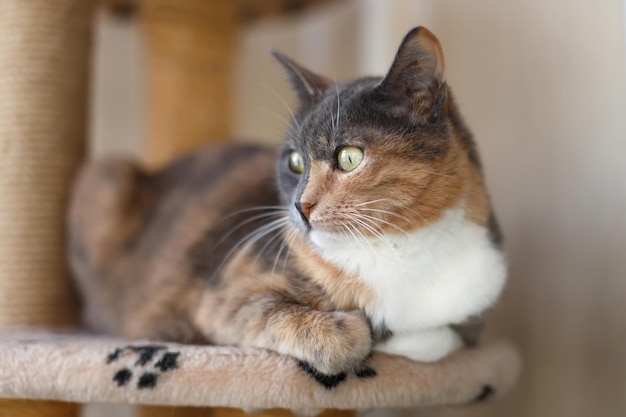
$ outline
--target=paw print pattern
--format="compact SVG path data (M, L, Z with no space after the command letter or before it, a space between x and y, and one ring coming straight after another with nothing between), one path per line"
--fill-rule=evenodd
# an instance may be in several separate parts
M136 384L137 389L151 389L156 387L160 377L163 373L177 369L180 352L170 352L166 346L158 345L142 345L140 346L128 346L115 349L114 351L107 355L106 362L107 365L119 365L123 362L129 363L128 359L135 359L131 366L123 366L114 373L112 380L118 387L123 387L128 385L132 380L134 371L139 374Z
M347 376L347 372L343 372L333 375L322 374L305 361L298 361L298 366L316 381L328 390L333 389L346 380ZM354 370L355 376L360 379L365 378L371 378L377 375L376 370L364 364Z

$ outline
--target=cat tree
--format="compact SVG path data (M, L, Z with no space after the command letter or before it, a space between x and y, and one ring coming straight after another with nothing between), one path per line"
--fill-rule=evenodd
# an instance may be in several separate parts
M506 392L515 383L520 366L517 350L505 343L491 343L457 353L437 364L418 364L402 358L375 354L369 369L333 378L317 378L290 358L259 350L132 341L65 332L77 325L77 306L68 276L64 251L64 211L74 172L84 158L91 23L94 4L87 0L28 1L2 0L0 8L0 250L0 415L78 416L80 402L110 402L169 406L143 409L143 415L234 415L240 412L215 407L243 409L291 409L311 413L327 409L354 410L378 407L410 407L467 404ZM150 116L146 161L155 166L182 152L228 134L227 90L238 3L227 0L153 0L142 4L142 25L149 49ZM171 406L212 407L211 411ZM188 109L201 109L204 118ZM183 131L173 130L173 126L185 126ZM219 25L201 24L207 19ZM278 410L271 415L285 414Z

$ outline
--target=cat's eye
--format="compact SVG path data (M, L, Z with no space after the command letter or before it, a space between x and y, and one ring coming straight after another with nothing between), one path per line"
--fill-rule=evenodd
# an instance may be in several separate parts
M364 155L362 150L356 147L350 146L345 146L340 149L337 157L338 167L342 170L348 172L352 171L358 167L362 161Z
M301 174L304 172L304 161L301 155L296 151L292 151L289 156L289 167L292 171L296 173Z

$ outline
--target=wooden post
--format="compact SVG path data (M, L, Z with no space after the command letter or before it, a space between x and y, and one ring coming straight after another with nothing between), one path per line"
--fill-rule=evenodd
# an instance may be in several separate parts
M50 401L13 400L0 399L0 417L71 417L79 415L80 405L73 403Z
M140 21L147 46L147 76L148 80L147 123L147 136L145 144L145 161L152 166L159 166L182 153L198 147L206 143L225 140L230 133L231 89L231 77L233 65L234 41L237 23L235 18L237 2L229 0L149 0L141 3Z

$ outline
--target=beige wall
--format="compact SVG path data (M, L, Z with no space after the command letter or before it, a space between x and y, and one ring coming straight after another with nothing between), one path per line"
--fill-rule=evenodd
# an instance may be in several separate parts
M497 415L541 416L626 416L626 216L626 165L621 157L626 153L626 82L623 5L620 1L546 0L518 2L486 1L442 1L437 9L435 26L447 48L450 81L455 88L467 118L481 145L493 197L506 233L511 266L511 281L496 317L497 330L516 339L525 352L526 372L521 388L497 409Z
M626 416L626 150L626 68L623 1L617 0L546 0L514 1L492 0L405 1L355 0L336 5L295 20L270 20L246 29L241 39L235 91L238 135L278 142L289 116L282 102L293 103L280 71L266 53L267 46L277 48L316 70L344 79L353 75L384 71L406 29L417 24L426 24L443 40L449 79L481 149L492 196L505 232L511 268L511 281L493 317L490 332L512 338L522 347L526 363L524 378L517 392L499 402L470 409L422 412L418 415L475 416ZM97 140L109 137L108 129L126 146L141 133L140 123L127 114L118 115L125 128L103 109L102 97L96 106ZM138 70L130 68L119 78L131 86L111 100L136 100L133 78ZM127 109L133 115L141 115L139 100Z

